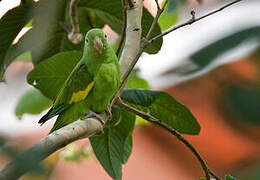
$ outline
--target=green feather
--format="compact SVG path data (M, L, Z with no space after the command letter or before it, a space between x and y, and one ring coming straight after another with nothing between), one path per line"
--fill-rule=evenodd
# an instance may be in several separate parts
M121 74L117 56L116 56L114 51L107 41L104 32L100 29L92 29L87 34L85 38L85 44L83 56L69 76L60 91L49 112L42 118L40 123L44 123L51 117L58 115L58 117L53 128L52 128L51 132L60 128L81 118L87 114L89 109L97 113L100 113L106 110L113 96L117 90L121 82Z

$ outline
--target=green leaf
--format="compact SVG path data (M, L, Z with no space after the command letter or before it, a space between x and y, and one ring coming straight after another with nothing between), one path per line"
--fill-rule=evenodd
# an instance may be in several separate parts
M55 55L40 63L28 74L27 78L27 82L32 85L36 88L40 90L43 94L53 100L54 100L60 89L71 72L77 63L78 63L82 56L82 53L78 51L70 51L66 52L62 52Z
M135 88L150 89L150 87L147 81L139 76L139 72L140 70L138 69L134 69L131 73L129 77L126 85L125 88Z
M236 180L236 178L230 175L226 175L224 178L224 180Z
M95 14L107 24L116 32L120 34L122 27L123 22L122 19L123 19L122 14L122 5L120 0L104 0L100 1L92 0L81 0L79 6L88 8L87 9L87 10L94 14ZM150 27L154 18L152 16L144 7L143 11L142 22L142 36L145 36L149 30ZM150 54L154 54L156 53L160 50L162 43L162 38L161 38L151 45L148 46L144 51ZM157 24L152 35L153 36L160 34L161 32L159 25Z
M132 140L132 133L130 133L127 138L124 145L124 149L122 161L123 164L126 164L131 154L132 150L132 145L133 147Z
M69 1L63 0L55 0L57 1L49 0L40 0L36 5L31 12L33 15L32 28L19 40L17 44L13 46L9 53L10 55L9 59L13 60L19 55L26 51L30 51L32 55L33 64L37 64L42 61L58 53L63 51L74 50L82 50L84 45L84 41L76 45L70 42L67 37L67 31L71 31L70 22L68 13ZM84 8L78 8L78 16L81 33L85 35L88 30L91 29L90 23L90 19L88 17L88 11Z
M176 6L177 6L175 1L171 0L172 1L169 1L165 8L165 9L161 15L158 21L160 26L161 30L164 30L163 31L168 29L173 26L177 22L178 18L178 11L176 11Z
M114 108L112 111L113 115L112 119L104 128L104 133L90 138L91 145L97 158L103 167L112 178L116 180L121 180L122 176L122 164L126 162L131 152L132 142L129 136L131 136L135 122L135 115L132 114L124 110Z
M144 8L143 10L142 23L142 36L144 37L148 32L151 26L153 19L154 19L148 11ZM163 40L164 39L160 38L153 43L147 46L144 50L146 52L150 54L156 54L161 48L163 41ZM161 30L158 23L157 24L154 29L152 33L151 32L151 37L155 37L156 35L161 34Z
M27 61L27 62L32 60L31 54L28 50L27 52L25 52L20 55L15 59L18 61Z
M244 122L260 125L260 113L259 109L260 99L260 85L257 89L257 87L252 88L252 89L233 86L229 88L228 88L225 93L225 97L227 102L227 107L230 112L235 116L237 116L240 120L244 120Z
M39 90L35 89L34 89L27 91L19 100L17 106L16 104L15 112L16 116L20 119L22 118L23 114L38 114L50 107L52 105L52 101L43 95L42 94Z
M31 1L27 1L19 6L8 11L0 20L0 81L2 81L4 77L3 77L8 65L13 61L9 59L6 59L7 52L8 50L11 46L13 41L24 26L29 22L31 18L31 14L29 12L31 8L32 8L34 4L32 0Z
M69 162L79 162L81 159L81 152L77 146L73 143L72 143L68 145L67 145L65 149L64 150L60 152L60 157L66 161Z
M182 133L194 135L198 134L200 131L200 126L197 121L188 108L181 104L168 94L164 92L160 91L156 91L137 89L127 89L123 91L121 96L122 100L123 100L137 108L143 111L148 112L153 116L157 118L171 127Z
M197 66L197 68L183 72L182 74L189 74L197 72L202 70L206 68L218 57L238 46L242 44L242 43L249 42L253 39L257 41L260 41L260 26L254 26L256 27L251 27L241 31L235 33L216 41L213 43L201 49L192 55L191 54L190 61L193 63Z

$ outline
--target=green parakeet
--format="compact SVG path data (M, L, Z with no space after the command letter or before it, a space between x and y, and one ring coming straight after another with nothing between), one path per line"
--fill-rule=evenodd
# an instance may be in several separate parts
M87 115L90 110L96 113L101 113L106 110L113 96L117 90L121 82L121 74L118 59L110 45L108 44L105 33L100 29L92 29L86 33L84 50L82 58L72 71L59 92L53 104L53 107L40 119L39 123L44 123L51 118L58 115L58 117L51 132L64 126Z

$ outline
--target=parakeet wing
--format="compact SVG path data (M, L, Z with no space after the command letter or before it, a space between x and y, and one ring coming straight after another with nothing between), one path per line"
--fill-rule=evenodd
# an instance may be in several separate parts
M63 87L57 97L54 103L54 108L55 108L62 104L72 104L80 101L86 98L91 89L93 88L94 84L93 77L88 71L88 69L86 65L82 62L80 62L74 69L71 74L66 81Z
M72 72L64 84L57 97L52 108L51 108L47 114L40 119L39 123L43 123L47 121L49 119L59 114L69 108L72 104L76 103L85 99L93 87L94 85L93 77L88 71L88 69L86 65L81 61L80 61L73 70Z

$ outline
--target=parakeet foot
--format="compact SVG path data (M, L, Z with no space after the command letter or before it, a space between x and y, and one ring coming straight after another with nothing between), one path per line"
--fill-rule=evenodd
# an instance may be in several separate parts
M105 111L105 112L109 119L112 119L112 115L111 108L107 108Z
M100 115L90 110L89 111L89 112L86 116L85 118L89 118L93 117L100 121L103 126L105 124L104 117L103 119L102 115Z

